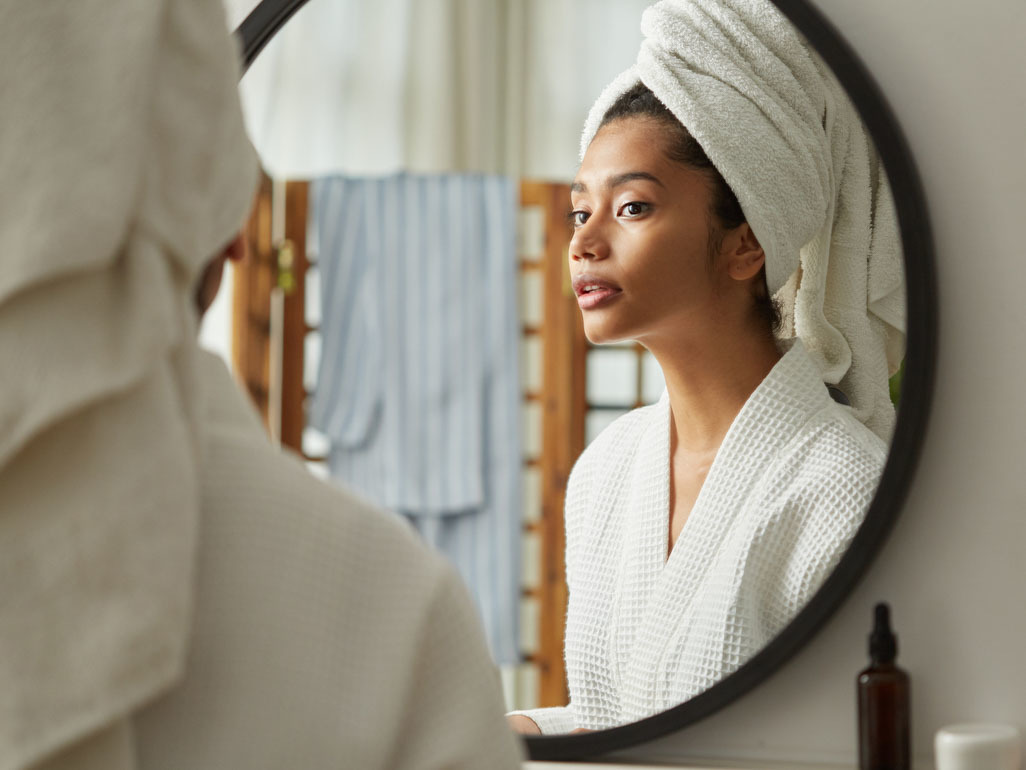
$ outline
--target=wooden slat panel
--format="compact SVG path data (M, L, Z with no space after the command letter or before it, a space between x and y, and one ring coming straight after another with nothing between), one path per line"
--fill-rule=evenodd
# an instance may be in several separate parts
M632 402L589 402L585 405L588 410L617 411L628 411L636 407L636 403Z
M525 180L520 183L520 204L522 207L535 206L540 206L547 209L551 202L550 193L550 185L544 182ZM569 196L564 201L565 206L569 203Z
M285 184L285 238L292 243L294 287L285 297L282 396L281 444L301 452L302 433L306 423L303 408L305 392L303 380L304 366L304 342L306 334L305 309L305 280L307 267L306 248L308 182L296 181Z
M569 186L524 184L522 188L522 201L545 207L545 241L543 357L544 365L543 401L542 506L540 607L538 657L540 706L565 705L568 701L562 651L567 597L565 578L563 508L567 481L573 464L584 447L584 371L586 348L579 342L584 337L579 312L568 281L567 251L570 235L564 218L569 199Z
M542 483L542 519L525 526L525 530L538 535L542 575L527 595L540 603L538 652L524 658L539 668L539 705L561 705L567 702L562 650L567 592L565 582L563 522L564 493L569 472L584 444L586 350L588 345L567 277L566 253L570 233L565 218L570 192L566 185L528 182L521 183L522 205L542 206L545 211L545 247L543 260L521 260L521 271L541 271L545 294L543 327L525 326L523 335L542 337L544 377L541 393L526 393L528 401L540 400L543 411L542 457L524 459L524 468L539 469ZM265 177L248 228L251 258L237 270L233 312L233 365L266 418L269 353L269 295L277 275L270 236L271 205L271 181ZM306 334L316 329L304 323L305 274L308 264L305 246L307 194L305 182L287 184L286 237L292 241L295 257L296 290L286 301L283 385L282 443L300 449L304 423L303 342ZM324 458L309 456L307 460L320 461Z
M273 278L271 251L271 180L265 175L261 180L251 214L246 227L248 257L233 267L232 330L232 363L235 374L245 386L267 424L267 394L269 387L269 296Z
M247 224L248 258L234 268L232 367L257 405L267 426L270 358L270 294L278 279L277 245L271 242L271 230L273 184L266 174L261 181L253 211ZM306 256L305 251L307 205L307 182L290 182L285 185L285 237L292 243L295 286L285 299L284 336L282 371L282 443L299 451L305 419L303 415L303 341L307 330L304 318Z

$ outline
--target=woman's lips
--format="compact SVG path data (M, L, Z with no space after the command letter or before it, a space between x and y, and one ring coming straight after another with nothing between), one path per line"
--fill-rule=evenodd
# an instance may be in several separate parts
M594 309L621 294L621 290L604 287L578 295L578 301L579 307L583 310L587 310Z
M574 279L573 287L577 296L579 307L583 310L594 309L620 295L622 291L618 286L606 280L587 275L583 275Z

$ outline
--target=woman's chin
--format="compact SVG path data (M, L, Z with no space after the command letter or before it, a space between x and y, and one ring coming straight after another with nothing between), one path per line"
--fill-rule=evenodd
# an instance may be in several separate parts
M589 342L596 345L613 344L630 341L631 337L619 330L611 329L607 324L598 324L594 323L590 324L585 319L584 326L585 335Z

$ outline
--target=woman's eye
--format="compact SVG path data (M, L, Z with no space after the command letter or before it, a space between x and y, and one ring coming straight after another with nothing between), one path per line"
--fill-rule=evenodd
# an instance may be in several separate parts
M572 210L568 216L570 223L573 227L581 227L587 220L589 215L588 212L581 210Z
M648 208L648 204L640 202L628 202L621 207L620 214L630 217L637 217L647 212Z

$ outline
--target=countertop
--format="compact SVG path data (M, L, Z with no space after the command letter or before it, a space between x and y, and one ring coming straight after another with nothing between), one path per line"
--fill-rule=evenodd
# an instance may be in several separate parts
M524 770L667 770L667 768L678 768L682 770L855 770L854 766L846 765L801 764L774 762L744 763L746 764L712 762L704 761L700 764L686 762L682 763L636 764L559 762L543 761L528 761L523 764Z

